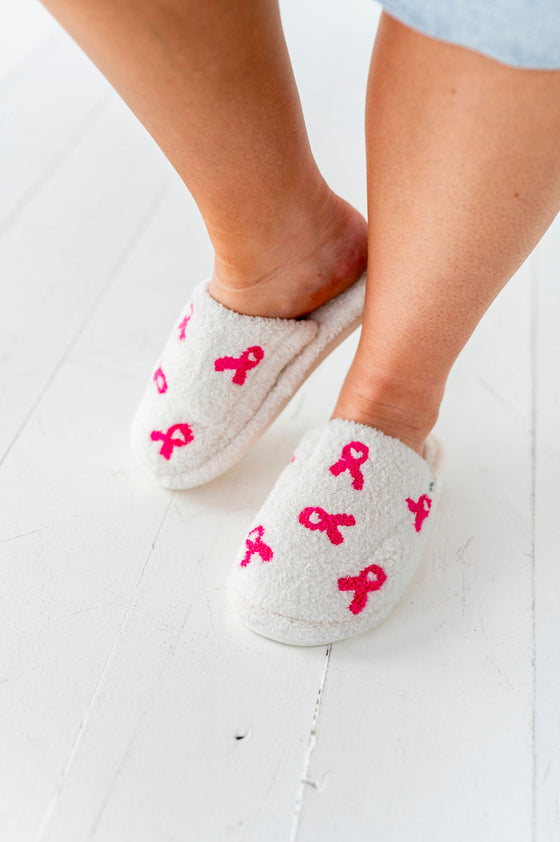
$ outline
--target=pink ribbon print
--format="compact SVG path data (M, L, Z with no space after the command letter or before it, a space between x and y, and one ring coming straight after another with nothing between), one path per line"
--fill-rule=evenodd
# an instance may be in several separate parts
M339 531L339 526L354 526L356 521L353 515L344 513L340 514L330 514L320 507L307 507L299 513L299 523L305 527L313 531L318 530L322 532L326 531L328 538L332 544L338 545L344 542L344 535Z
M184 446L193 441L194 437L191 427L185 423L180 423L170 426L166 432L152 430L151 437L151 441L163 441L160 451L160 453L165 459L169 460L175 447L179 448Z
M415 528L418 533L421 529L421 527L424 520L428 515L430 510L432 501L426 494L422 494L416 502L410 498L406 498L409 510L415 514Z
M387 578L386 574L382 567L372 564L364 569L356 576L344 577L338 579L338 587L340 591L354 591L354 597L349 606L349 610L355 615L361 613L367 604L369 593L380 589L383 585Z
M160 394L164 394L166 392L168 387L166 378L161 366L154 372L153 379L156 385L157 389Z
M259 346L250 346L238 357L227 356L216 359L214 365L216 371L232 370L236 371L231 382L239 385L243 385L247 377L247 372L254 368L261 362L264 357L264 350Z
M364 443L353 441L343 447L340 459L328 469L335 477L348 470L352 477L352 485L355 490L363 490L364 478L361 469L361 465L367 460L369 453L369 449Z
M179 335L179 340L185 340L187 326L192 316L193 312L193 303L191 302L189 306L189 311L187 315L183 319L179 325L178 328L180 332Z
M263 526L259 525L250 531L245 543L246 547L246 552L240 564L241 567L246 567L252 559L253 554L258 554L263 562L269 562L273 557L273 552L270 546L265 543L262 539L265 531ZM256 539L251 537L256 535Z

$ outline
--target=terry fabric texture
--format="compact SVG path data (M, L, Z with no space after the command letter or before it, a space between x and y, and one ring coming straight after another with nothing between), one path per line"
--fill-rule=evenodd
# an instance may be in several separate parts
M207 292L207 280L198 285L172 331L161 356L155 364L142 401L134 418L131 433L132 448L141 465L166 488L189 488L211 480L232 466L269 426L304 380L328 352L360 323L366 285L364 275L348 289L303 319L263 318L239 314L220 305Z
M386 12L403 23L432 37L475 50L504 63L520 68L533 69L560 69L560 0L384 0L382 4Z
M285 468L256 517L238 553L229 581L229 595L232 606L250 629L280 642L303 645L325 644L365 632L382 621L402 597L412 579L423 554L434 521L442 485L443 447L433 433L427 438L425 459L399 440L370 427L337 418L309 431L299 443L292 461Z

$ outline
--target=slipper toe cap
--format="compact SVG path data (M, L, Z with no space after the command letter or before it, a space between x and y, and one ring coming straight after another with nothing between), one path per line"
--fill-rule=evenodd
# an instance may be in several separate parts
M424 551L434 516L441 481L427 461L398 440L373 429L337 419L308 433L263 505L239 551L229 579L229 596L234 609L249 628L276 641L302 645L318 645L361 634L381 622L401 599L415 573Z
M245 429L262 406L282 371L316 336L319 327L312 319L302 320L273 319L241 315L225 308L209 296L204 284L196 290L177 322L160 357L155 364L131 427L131 445L138 462L165 487L184 488L212 478L230 466L220 456L226 448L234 452L237 438L243 447Z

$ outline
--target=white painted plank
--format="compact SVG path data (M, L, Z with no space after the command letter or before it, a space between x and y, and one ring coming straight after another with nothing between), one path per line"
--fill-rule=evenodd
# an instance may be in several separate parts
M185 206L182 189L180 201L152 223L157 248L147 236L144 253L130 269L126 290L117 300L103 301L91 324L79 336L75 352L70 353L0 469L0 560L3 633L0 638L3 683L0 696L2 728L0 838L18 842L33 839L60 784L62 772L87 722L86 713L127 613L170 500L132 464L128 446L128 420L141 387L144 350L154 329L161 331L154 302L161 298L166 306L168 285L183 286L189 241L181 237L185 228L197 233L195 211ZM177 244L174 250L161 247L170 237ZM136 306L152 319L137 317ZM44 342L47 348L52 335L45 333Z
M120 101L115 100L107 112L75 148L18 217L17 223L6 230L0 240L0 293L3 305L0 309L0 380L10 384L10 396L2 395L0 418L0 463L75 337L79 334L144 224L169 177L170 167L155 145Z
M560 379L558 375L558 361L560 357L560 218L559 216L537 249L534 284L536 301L535 340L536 344L535 377L536 382L535 431L535 569L536 705L535 724L536 758L536 842L556 842L560 836L560 614L559 606L560 584L559 548L560 544L560 521L558 515L560 499Z
M215 488L188 495L177 495L135 600L134 608L94 709L87 730L43 840L49 842L63 838L100 840L132 838L141 842L190 838L214 842L229 839L243 842L287 840L302 757L325 658L325 650L292 650L252 635L231 617L224 586L233 552L243 535L240 524L249 520L255 490L254 469L270 475L270 451L262 451Z
M530 331L530 270L527 264L492 305L451 374L438 428L448 450L448 465L437 531L409 594L386 622L367 636L334 645L317 727L317 740L307 775L314 785L306 785L294 840L404 842L413 839L437 842L505 839L524 842L531 838L532 806L533 631L532 626Z
M107 107L116 97L103 77L66 34L57 31L10 84L0 89L0 233L8 225L75 145L101 113L103 106Z
M48 12L35 0L0 0L0 18L2 22L0 29L0 92L5 84L9 84L39 52L51 35L57 31L57 25Z

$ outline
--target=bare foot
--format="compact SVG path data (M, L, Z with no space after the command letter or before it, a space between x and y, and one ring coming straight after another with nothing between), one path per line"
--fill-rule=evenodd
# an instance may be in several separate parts
M210 294L223 305L240 313L270 317L297 318L306 315L344 290L362 275L367 265L367 223L361 214L344 200L329 190L318 207L287 223L272 246L255 255L251 265L240 265L236 260L216 255L214 272L209 287Z

